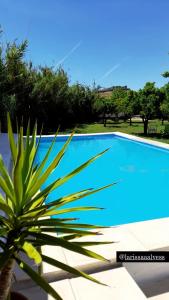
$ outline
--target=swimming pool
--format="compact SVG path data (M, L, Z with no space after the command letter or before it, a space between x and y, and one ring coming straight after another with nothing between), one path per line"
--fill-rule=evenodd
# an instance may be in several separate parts
M72 213L68 216L81 218L79 222L104 225L116 225L139 221L147 220L169 216L169 203L168 198L169 176L169 150L164 149L144 143L138 142L112 134L100 135L96 135L74 136L65 155L60 164L47 180L43 187L44 187L58 177L65 175L90 158L110 146L110 150L75 177L52 193L47 201L51 201L65 195L84 189L92 187L97 188L113 182L118 182L115 186L68 205L69 206L93 206L104 207L105 210ZM40 162L43 158L51 143L52 138L48 137L43 137L40 144L36 160ZM53 150L50 156L49 163L65 142L68 137L58 137Z

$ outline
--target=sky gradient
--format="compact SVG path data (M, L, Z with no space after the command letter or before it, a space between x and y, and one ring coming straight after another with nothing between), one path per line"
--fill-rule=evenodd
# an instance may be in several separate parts
M29 45L26 57L28 60L32 60L35 65L49 65L56 68L61 65L68 73L71 83L78 82L90 85L95 82L103 87L107 87L115 85L127 85L129 88L136 89L142 88L147 81L152 81L156 82L157 86L162 86L168 81L160 76L165 70L169 70L169 33L168 35L169 21L168 15L169 9L169 0L54 0L0 0L0 23L4 31L2 38L2 42L11 41L17 38L19 42L28 38Z

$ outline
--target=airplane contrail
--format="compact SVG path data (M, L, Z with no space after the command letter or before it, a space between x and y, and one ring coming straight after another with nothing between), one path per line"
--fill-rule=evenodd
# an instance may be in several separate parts
M80 41L76 44L75 45L63 58L59 60L55 66L56 67L57 67L63 63L65 62L65 60L69 58L69 55L70 57L72 53L73 54L80 46L82 42L83 41Z
M121 64L117 64L115 65L103 74L103 76L98 79L101 80L102 80L106 78L107 77L121 66Z

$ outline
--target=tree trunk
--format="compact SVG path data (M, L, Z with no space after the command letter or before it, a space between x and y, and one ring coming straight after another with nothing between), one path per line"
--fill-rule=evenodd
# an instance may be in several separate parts
M6 300L8 296L10 289L12 280L12 276L13 272L12 273L15 264L15 260L13 259L9 259L3 268L0 275L0 300Z
M132 118L130 116L130 127L132 124Z
M161 125L164 125L164 119L161 120Z
M144 122L144 135L147 136L148 126L148 119L145 119Z

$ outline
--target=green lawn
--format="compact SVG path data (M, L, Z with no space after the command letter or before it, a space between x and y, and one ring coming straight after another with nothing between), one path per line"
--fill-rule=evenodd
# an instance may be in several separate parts
M145 137L143 133L143 123L139 121L133 121L132 126L129 125L129 122L123 122L121 121L117 122L113 122L110 120L105 128L102 123L82 124L78 125L75 129L76 133L90 133L109 132L113 132L118 131L143 137L155 140L166 143L169 143L169 137L167 138L163 138L161 134L161 130L165 127L161 125L161 121L157 120L153 120L149 121L149 125L152 126L157 126L157 132L156 134L152 134ZM61 133L67 133L72 132L73 128L69 129L68 129ZM164 124L169 124L169 122L165 120Z

